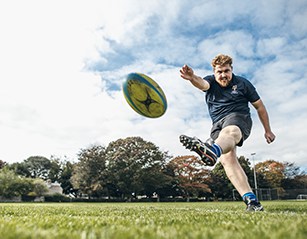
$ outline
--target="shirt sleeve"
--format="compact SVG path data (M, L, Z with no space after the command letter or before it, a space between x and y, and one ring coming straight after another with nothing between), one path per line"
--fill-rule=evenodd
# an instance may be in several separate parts
M211 87L212 84L215 80L214 76L212 75L207 75L209 76L205 76L203 79L208 82ZM205 90L204 92L206 92Z
M250 102L252 103L260 99L260 97L256 89L252 84L252 83L246 80L247 93L247 97L249 101Z

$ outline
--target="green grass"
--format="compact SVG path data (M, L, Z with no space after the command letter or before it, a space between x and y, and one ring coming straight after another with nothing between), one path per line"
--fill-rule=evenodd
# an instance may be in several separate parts
M40 238L49 239L53 238L66 239L91 239L100 238L141 239L208 238L233 238L237 239L244 238L252 239L257 238L265 239L270 238L284 238L307 239L307 201L272 201L263 203L266 212L247 213L242 202L196 203L53 203L6 203L0 204L0 239L36 239Z

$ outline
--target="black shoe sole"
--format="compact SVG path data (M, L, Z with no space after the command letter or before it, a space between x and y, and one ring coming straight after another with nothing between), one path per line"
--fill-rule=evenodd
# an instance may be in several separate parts
M182 135L178 138L180 138L180 141L183 145L186 148L197 153L199 155L206 166L214 166L216 162L216 159L210 155L206 153L206 151L205 147L209 147L207 145L200 140L199 139L190 137L185 135Z

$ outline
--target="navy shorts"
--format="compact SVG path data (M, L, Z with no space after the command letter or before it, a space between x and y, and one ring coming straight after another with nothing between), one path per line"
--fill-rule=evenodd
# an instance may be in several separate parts
M236 113L231 113L220 120L216 122L212 125L211 133L210 137L214 140L218 138L220 131L227 126L234 125L238 126L240 128L242 135L242 137L240 141L237 145L238 146L242 146L244 141L248 138L251 132L252 124L252 120L249 114L248 115L244 114Z

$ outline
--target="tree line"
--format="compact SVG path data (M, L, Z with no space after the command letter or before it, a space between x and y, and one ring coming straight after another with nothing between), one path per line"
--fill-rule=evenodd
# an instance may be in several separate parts
M197 156L189 155L172 157L168 152L163 152L154 144L139 137L129 137L111 142L107 147L100 145L93 145L79 151L76 162L53 156L49 159L42 156L32 156L23 161L10 164L0 160L0 196L7 197L26 195L42 195L47 191L44 187L44 181L49 180L59 182L63 189L64 194L76 197L103 198L110 199L131 200L139 197L152 198L183 198L188 200L192 198L203 198L212 200L217 198L228 199L233 199L233 187L226 175L220 162L213 168L205 167ZM256 164L257 183L259 188L277 188L282 192L288 189L298 188L307 189L307 174L293 163L289 162L279 162L271 159ZM242 156L237 158L247 174L250 184L254 186L254 170L249 159Z

